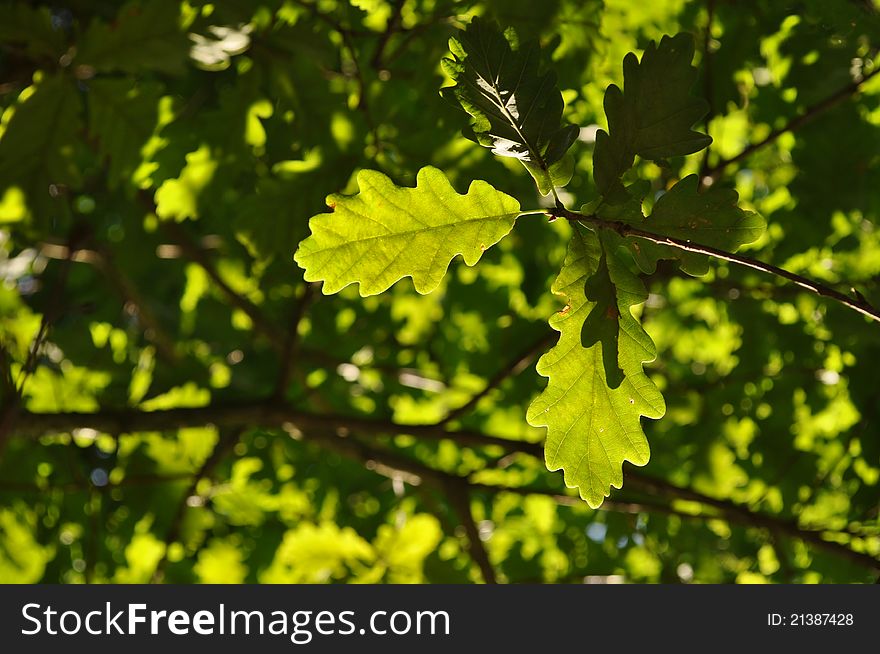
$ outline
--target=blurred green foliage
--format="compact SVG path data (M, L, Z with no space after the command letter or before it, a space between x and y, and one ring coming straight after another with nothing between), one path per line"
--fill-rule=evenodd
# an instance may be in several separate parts
M706 278L692 279L663 262L649 275L641 319L659 354L645 372L666 397L666 418L643 423L652 448L648 466L624 469L625 486L598 510L589 509L533 453L545 432L526 423L526 408L546 383L534 370L534 358L555 341L546 320L562 306L549 289L563 261L571 226L527 216L472 269L456 261L435 292L422 296L404 279L382 295L362 299L353 285L329 298L305 282L292 254L329 194L354 193L358 170L378 169L400 186L413 186L421 166L441 168L459 193L477 178L533 207L543 202L527 169L462 137L468 117L438 94L453 83L441 66L452 36L478 15L497 20L549 51L566 108L562 122L581 126L566 205L593 201L592 157L606 86L622 83L621 60L667 34L690 32L696 41L697 93L709 103L710 152L656 162L637 160L637 174L654 181L644 207L689 174L715 175L714 186L738 191L741 205L765 217L769 229L747 254L880 303L880 75L854 87L874 71L880 32L877 1L797 0L770 3L721 0L600 1L298 0L197 2L73 0L67 3L0 3L0 534L0 580L10 582L478 582L574 582L616 579L645 582L862 582L875 580L880 563L880 329L854 312L757 273L713 261ZM405 425L437 423L453 431L508 439L511 445L435 437ZM806 112L811 118L721 170L719 165ZM101 423L68 412L99 412Z

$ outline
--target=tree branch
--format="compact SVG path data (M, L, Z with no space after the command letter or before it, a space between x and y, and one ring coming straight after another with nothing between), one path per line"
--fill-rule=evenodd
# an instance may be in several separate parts
M493 566L480 536L479 530L473 517L470 504L471 500L468 491L469 483L466 478L459 481L451 481L446 484L447 495L465 530L467 536L471 558L476 562L481 572L485 584L496 584L497 580Z
M814 530L801 527L797 521L759 513L729 500L720 500L628 468L626 484L642 489L650 498L634 502L606 500L601 509L632 514L643 512L669 514L692 520L721 519L746 527L766 529L773 533L782 533L805 542L871 570L880 570L880 559L851 549L844 544L824 539L825 534L840 533L833 530ZM367 463L368 468L386 476L393 476L397 470L411 476L410 483L419 483L422 479L446 489L452 488L489 492L511 492L523 495L547 495L561 504L573 506L583 504L579 498L552 491L523 487L511 487L474 483L469 478L440 471L396 453L375 450L353 440L331 436L321 436L322 442L329 442L337 451ZM715 510L709 513L688 513L652 499L658 496L698 503ZM487 580L485 566L494 574L484 551L472 553ZM479 533L468 530L468 537L479 539ZM457 513L462 513L462 508L457 508ZM460 507L461 497L456 500ZM481 564L479 557L486 558Z
M8 400L0 410L0 456L4 451L6 442L13 431L19 414L21 410L24 387L29 377L36 369L40 350L47 338L52 325L63 316L65 305L65 293L69 278L74 255L90 234L90 229L84 223L74 223L67 237L67 255L60 263L60 270L48 295L46 308L41 317L38 330L32 341L28 354L10 391ZM11 361L4 361L4 365L11 366Z
M706 170L702 177L703 181L707 178L712 182L717 181L723 171L730 165L746 158L755 152L772 143L785 133L794 131L802 127L818 116L854 94L866 83L880 72L880 65L872 71L860 79L852 82L828 97L810 106L801 114L791 120L785 126L773 130L763 139L746 147L735 156L722 160Z
M106 281L114 287L124 304L124 311L131 309L143 328L144 337L155 345L158 356L169 363L176 363L179 359L174 342L162 327L148 304L133 282L118 266L109 250L105 248L95 248L96 258L90 262L99 270Z
M237 292L222 278L206 252L195 243L183 228L173 221L163 221L162 226L178 245L186 258L200 266L212 281L226 297L229 303L243 312L249 317L256 331L266 337L273 348L280 352L284 349L285 336L279 328L267 319L259 307L250 300Z
M703 72L703 93L709 107L708 111L704 119L707 135L712 120L715 114L711 57L712 28L715 14L715 0L706 0L706 24L703 36L703 40L701 67ZM711 150L711 141L704 151L700 167L700 181L705 178L709 169L709 158Z
M434 485L467 484L470 490L490 490L545 494L551 493L538 490L489 486L471 483L470 479L434 469L394 452L376 450L343 435L357 433L373 436L404 434L430 439L448 439L465 446L492 446L540 458L544 457L542 444L509 440L467 430L453 431L438 425L399 425L389 421L348 416L311 414L280 405L254 403L235 406L212 406L189 409L171 409L151 412L134 410L107 410L94 413L64 413L40 414L22 411L15 425L15 435L35 437L87 427L106 433L125 433L147 431L163 431L209 424L222 428L253 428L281 429L293 434L308 432L307 439L327 444L338 451L366 463L369 469L390 477L395 471L404 471L409 483L416 484L429 479ZM745 526L775 530L874 570L880 570L880 560L836 542L826 540L824 535L840 533L834 530L804 529L794 520L760 513L744 505L716 498L679 486L628 467L625 472L627 486L648 495L695 502L717 511L718 515L695 515L695 519L721 518ZM679 514L673 507L659 508L650 500L635 502L605 501L608 509L633 513L637 505L653 511ZM578 499L553 492L567 504L580 503Z
M391 37L398 29L400 25L402 10L406 0L395 0L391 14L387 20L386 27L378 42L371 61L371 66L376 70L381 72L384 68L384 64L383 60L388 43Z
M82 248L72 253L66 244L45 240L34 245L39 249L41 255L47 258L62 261L69 259L76 263L83 263L93 266L113 288L123 302L123 310L137 317L143 328L144 337L155 345L157 354L162 358L173 363L179 359L172 339L164 331L142 295L132 281L116 264L110 250L94 243L94 249Z
M718 510L725 520L746 526L763 528L773 532L783 533L874 570L880 570L880 559L865 553L855 551L839 543L827 540L822 536L827 533L835 533L834 530L815 530L801 527L796 520L789 520L760 513L749 508L731 501L714 498L643 473L636 475L628 475L628 482L631 487L637 487L650 494L671 495L683 500L698 502Z
M773 265L740 255L735 254L709 246L697 244L687 240L656 234L621 222L604 220L593 214L583 214L563 208L553 208L546 212L553 217L563 217L568 220L583 223L595 228L612 230L621 236L641 238L651 242L681 250L710 256L782 278L818 295L832 300L875 321L880 323L880 310L872 306L862 297L852 298L827 286Z
M90 428L102 433L113 434L176 430L181 428L213 425L219 428L244 428L249 427L282 428L290 426L304 430L318 429L371 434L406 434L431 440L450 439L464 446L477 447L495 446L509 449L515 446L518 450L541 457L544 447L539 443L531 443L490 436L471 430L448 430L441 425L400 425L387 420L352 416L327 415L305 412L282 404L261 402L237 404L211 405L204 407L146 411L131 409L110 409L96 412L20 413L14 429L16 435L36 438L46 434L68 433L77 428Z
M346 71L343 64L341 74L355 81L358 91L358 98L356 109L362 113L367 124L368 129L374 140L377 151L382 151L382 143L379 137L378 130L370 109L367 94L367 84L357 57L357 50L352 38L354 31L345 27L331 16L319 10L316 3L302 0L294 0L295 4L311 12L313 17L322 21L340 36L342 40L343 50L347 52L351 62L351 71Z
M308 433L306 439L328 447L343 455L361 462L367 469L387 477L401 479L410 485L417 486L425 482L446 495L467 535L469 553L481 572L484 582L488 584L496 584L496 576L472 516L468 496L470 483L467 477L459 476L429 467L423 463L391 451L372 448L354 438L346 438L321 430ZM439 519L444 520L440 514Z

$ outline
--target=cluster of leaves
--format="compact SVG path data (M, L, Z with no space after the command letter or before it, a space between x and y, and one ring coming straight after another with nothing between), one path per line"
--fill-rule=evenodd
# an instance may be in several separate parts
M876 326L842 307L750 271L628 233L632 229L755 257L846 291L851 283L875 306L880 298L880 161L880 89L874 61L880 30L875 2L809 0L763 4L748 12L731 2L594 0L284 0L200 2L80 0L66 4L0 1L0 581L197 582L569 582L612 575L631 581L869 581L880 557L877 359L880 339Z
M538 363L538 372L550 379L547 389L532 404L527 418L532 425L548 427L546 460L550 470L564 469L566 481L595 509L613 487L621 488L623 461L646 465L650 450L640 425L640 417L661 418L666 408L657 386L644 374L642 364L655 360L656 346L631 311L647 299L647 289L618 251L629 250L642 272L653 273L660 259L681 259L682 269L694 275L708 272L707 258L607 231L593 223L574 227L567 255L552 291L567 298L566 307L550 324L561 333L559 344ZM712 139L690 128L709 111L707 103L689 95L696 76L693 39L687 34L650 42L640 62L633 53L624 58L624 91L611 84L604 101L610 131L598 130L592 164L599 197L583 209L603 220L645 227L660 236L672 236L730 251L759 239L765 226L761 217L738 208L736 191L713 189L700 194L696 174L682 179L661 197L648 218L641 211L649 185L636 181L625 189L620 178L633 167L635 155L654 162L706 149ZM463 197L457 194L439 169L423 168L415 189L399 189L381 173L363 172L358 177L360 192L354 197L329 196L327 203L335 213L316 216L311 222L312 235L302 243L296 257L310 281L325 280L324 293L335 293L350 283L359 283L361 296L381 292L405 276L411 276L418 292L435 291L455 254L473 266L484 250L508 234L520 212L519 202L479 181ZM567 153L580 130L574 125L560 126L564 104L553 73L544 70L540 48L534 42L520 47L514 31L501 32L486 21L474 19L460 37L450 40L454 58L444 60L444 68L456 85L446 89L474 119L473 138L497 155L517 158L530 171L542 196L568 184L572 176L573 157ZM566 210L556 195L557 209Z

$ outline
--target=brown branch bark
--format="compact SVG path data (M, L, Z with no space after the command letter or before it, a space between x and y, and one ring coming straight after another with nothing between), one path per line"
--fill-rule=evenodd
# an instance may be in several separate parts
M162 221L162 227L181 249L185 257L202 268L214 284L223 294L231 305L239 309L248 316L257 332L266 337L272 347L280 352L284 349L285 336L280 329L266 318L261 309L250 300L236 292L220 275L207 253L195 243L184 229L172 221Z
M712 53L711 48L712 34L715 12L715 0L706 0L706 24L703 36L703 41L701 66L703 77L703 93L709 107L706 115L703 120L708 134L711 121L715 115L715 110L713 94ZM704 151L701 163L699 176L702 183L709 170L709 160L711 149L711 141Z
M295 302L292 310L287 332L281 354L280 366L274 394L274 399L279 402L283 400L290 383L293 371L293 366L299 352L299 346L300 342L298 330L304 316L316 293L317 284L305 282L304 290L302 296Z
M67 255L60 263L61 268L47 298L46 309L42 315L37 333L33 339L26 358L13 385L5 404L0 410L0 457L4 451L6 442L13 431L21 410L24 386L30 376L36 369L39 352L46 340L53 324L63 315L66 304L64 299L74 255L91 233L89 227L81 223L74 223L67 237ZM10 365L12 361L4 361L5 365Z
M251 403L217 405L195 408L183 408L158 411L141 411L133 409L110 409L92 413L81 412L35 413L22 411L15 426L15 433L21 436L38 437L46 434L67 433L76 428L91 428L103 433L112 434L175 430L180 428L213 425L219 428L245 428L249 427L282 428L289 426L303 430L316 429L372 434L406 434L432 440L450 439L466 446L478 447L493 446L509 449L513 446L527 453L542 457L543 449L541 443L528 443L491 436L472 430L448 430L440 425L399 425L387 420L350 416L326 415L306 412L280 404L259 402Z
M825 539L824 534L835 533L834 530L818 530L801 527L796 520L789 520L761 513L734 502L710 497L687 488L680 487L664 480L641 473L636 476L630 475L626 478L631 487L639 488L648 493L674 497L700 503L718 510L721 517L730 522L742 525L766 529L771 533L782 533L801 540L816 547L845 558L856 564L865 566L872 570L880 570L880 559L865 553L855 551L839 543Z
M470 485L469 478L452 474L429 467L423 463L391 451L371 447L357 439L344 437L321 430L307 433L306 439L320 444L361 463L368 469L381 475L392 478L398 478L413 486L428 484L446 496L467 536L469 553L481 572L484 582L488 584L497 584L495 572L481 539L471 511L468 496ZM444 522L444 515L438 515L439 519Z
M392 12L388 19L386 26L378 42L371 61L371 66L376 70L381 72L384 68L384 56L389 41L391 37L400 27L401 15L405 0L396 0L393 5Z
M469 483L465 478L461 481L451 481L447 483L447 495L457 514L466 533L471 557L480 569L485 584L497 584L496 575L488 554L480 536L479 529L473 517L470 504L471 500L468 489Z
M135 315L142 326L145 338L154 344L158 355L165 360L173 363L179 360L173 340L164 330L147 302L135 284L117 265L110 250L95 244L93 249L81 249L71 253L66 245L43 240L38 246L42 255L48 258L63 261L69 258L72 262L89 264L99 271L123 302L123 310Z
M158 356L167 362L174 363L179 360L174 341L166 332L159 322L149 305L135 284L117 265L110 251L105 248L96 248L95 252L97 256L93 264L103 275L105 279L116 291L123 302L123 310L129 310L129 304L143 330L144 337L155 345Z

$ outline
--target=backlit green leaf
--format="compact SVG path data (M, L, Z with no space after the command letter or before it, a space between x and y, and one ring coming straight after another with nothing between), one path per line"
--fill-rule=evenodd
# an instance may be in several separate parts
M410 276L417 291L424 294L434 290L439 284L452 258L461 253L466 265L474 265L485 249L496 243L510 231L519 213L519 202L482 181L474 181L465 195L457 194L443 173L431 166L419 170L416 188L397 188L388 177L376 171L363 170L357 176L360 192L354 196L330 195L326 202L335 212L314 216L310 222L312 235L300 244L294 259L306 270L306 281L324 281L324 294L335 293L351 283L359 282L361 296L378 294L403 277Z
M715 187L700 192L698 185L698 175L691 175L681 180L657 201L650 216L637 225L644 230L735 253L740 246L757 240L763 233L766 225L764 219L756 213L743 210L737 205L738 195L734 190ZM680 260L682 269L693 275L702 275L708 272L709 260L707 256L653 243L642 239L630 237L625 239L625 243L642 271L652 273L656 268L657 261L664 259Z
M642 369L642 363L653 359L656 352L650 339L630 312L630 307L645 299L646 294L640 280L629 273L616 257L605 254L603 244L595 233L579 225L574 230L565 261L552 290L568 299L568 306L551 318L550 325L560 332L559 343L538 361L537 371L550 379L546 388L532 403L526 416L531 425L548 427L544 458L550 470L563 469L566 485L578 488L581 496L593 507L599 506L612 487L620 488L623 482L622 465L625 460L643 466L649 459L649 447L640 423L640 417L660 418L665 412L665 404L659 391ZM604 359L612 349L601 342L601 335L587 348L582 343L585 324L609 334L613 331L613 325L593 327L606 318L608 309L619 313L616 339L622 380L615 389L608 384ZM604 296L591 299L586 296L585 289L605 285ZM606 297L611 285L617 292L617 306L610 306Z

